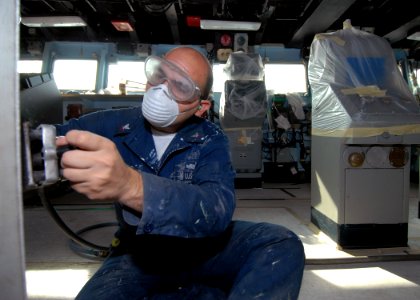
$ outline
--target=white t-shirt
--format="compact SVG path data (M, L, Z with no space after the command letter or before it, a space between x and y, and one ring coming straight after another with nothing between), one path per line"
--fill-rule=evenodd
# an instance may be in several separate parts
M167 133L159 131L156 130L152 128L152 135L153 137L158 159L160 160L163 154L176 134L177 133Z

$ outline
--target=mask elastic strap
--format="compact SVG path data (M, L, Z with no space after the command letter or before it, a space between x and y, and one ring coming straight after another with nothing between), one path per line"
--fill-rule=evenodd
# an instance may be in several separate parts
M189 112L193 110L197 110L202 109L201 108L201 104L200 106L199 104L198 109L196 108L198 107L194 107L182 112L179 113L175 116L179 116Z

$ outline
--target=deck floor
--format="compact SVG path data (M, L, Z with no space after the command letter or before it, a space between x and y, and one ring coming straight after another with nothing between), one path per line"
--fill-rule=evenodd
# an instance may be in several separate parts
M412 184L410 191L410 202L408 247L345 251L338 248L336 243L310 223L310 183L297 184L279 183L263 185L264 188L237 189L237 207L233 219L270 222L284 225L299 235L304 244L307 260L299 300L334 299L354 300L359 299L403 299L408 300L420 299L420 260L414 260L420 253L420 221L418 217L418 185ZM28 299L73 299L82 286L97 269L102 261L78 254L70 246L69 240L43 207L38 205L25 206L24 214L26 259L27 269L26 274ZM75 231L99 224L115 222L114 213L111 203L93 204L74 192L52 199L57 211L66 224ZM85 239L99 245L108 245L115 229L112 225L90 231L83 235Z

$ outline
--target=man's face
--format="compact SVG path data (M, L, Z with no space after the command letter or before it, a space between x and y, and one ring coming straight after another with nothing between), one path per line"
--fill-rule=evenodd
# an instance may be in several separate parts
M172 53L164 59L153 57L149 58L146 62L146 76L148 79L146 90L153 85L163 84L167 85L170 95L177 103L180 113L172 125L172 126L176 126L182 123L196 113L200 103L200 84L204 86L206 77L202 70L202 66L197 68L200 64L187 59L181 55L177 55Z
M199 86L194 81L185 69L173 62L156 56L151 56L146 59L145 70L146 75L149 84L153 85L166 84L168 88L168 91L172 99L181 102L190 102L196 99L201 93Z

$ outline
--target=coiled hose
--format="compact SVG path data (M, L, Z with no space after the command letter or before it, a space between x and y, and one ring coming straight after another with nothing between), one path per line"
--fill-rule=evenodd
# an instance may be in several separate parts
M95 244L86 240L81 237L81 233L82 234L88 231L100 228L114 226L119 225L115 222L110 222L102 223L87 227L75 232L69 228L59 215L51 203L47 198L45 194L44 187L42 186L38 188L38 194L41 200L42 204L53 219L57 224L64 232L70 239L70 248L78 254L88 258L97 259L102 260L108 256L110 252L111 246L103 246Z

